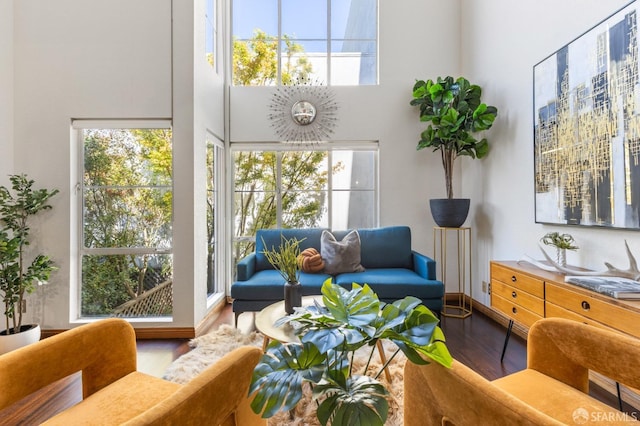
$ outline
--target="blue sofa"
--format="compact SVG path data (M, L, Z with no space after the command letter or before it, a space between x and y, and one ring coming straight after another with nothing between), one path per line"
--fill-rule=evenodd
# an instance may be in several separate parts
M368 284L382 301L389 303L409 295L421 299L424 305L439 315L443 304L444 286L442 282L436 279L436 265L434 260L411 249L411 230L407 225L367 229L358 229L361 245L361 265L365 268L365 272L344 273L333 276L325 273L300 273L303 295L319 295L322 284L327 278L332 278L333 282L351 290L352 283ZM320 252L322 228L308 229L261 229L256 232L256 251L248 255L237 264L237 276L231 287L231 294L236 321L241 312L259 311L271 304L283 300L284 284L282 276L271 266L262 252L266 249L280 246L282 237L304 239L300 244L300 250L312 247ZM339 242L349 231L332 231Z

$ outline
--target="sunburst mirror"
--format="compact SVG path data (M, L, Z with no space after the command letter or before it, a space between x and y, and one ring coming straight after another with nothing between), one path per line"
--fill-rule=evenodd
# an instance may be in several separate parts
M269 106L270 112L268 117L276 134L281 141L295 143L322 142L328 140L333 132L337 122L337 112L338 108L333 91L328 87L307 79L301 79L290 85L278 87L273 96Z

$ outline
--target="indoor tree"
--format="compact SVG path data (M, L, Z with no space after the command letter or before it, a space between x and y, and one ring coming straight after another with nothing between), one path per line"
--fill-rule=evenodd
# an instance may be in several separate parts
M413 99L409 102L413 106L418 106L420 111L420 121L429 123L428 127L422 132L420 140L417 145L417 149L431 148L434 152L440 151L443 168L444 168L447 199L453 199L453 169L455 160L460 156L468 156L475 159L485 157L489 151L489 145L486 138L476 138L477 133L491 128L497 115L497 108L481 102L482 89L478 85L472 84L466 79L462 77L455 79L450 76L444 78L440 77L435 80L417 80L413 87Z
M38 189L32 188L35 182L22 173L8 177L11 183L11 189L4 186L0 187L0 292L4 304L5 328L7 334L14 334L22 331L23 312L21 308L25 299L25 295L34 291L38 282L47 282L51 272L56 269L52 260L46 255L42 254L36 255L29 263L28 258L29 253L27 248L30 244L30 230L29 219L42 211L52 208L48 201L60 191L56 190Z

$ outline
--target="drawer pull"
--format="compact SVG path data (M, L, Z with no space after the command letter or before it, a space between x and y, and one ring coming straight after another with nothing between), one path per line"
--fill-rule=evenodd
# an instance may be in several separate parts
M512 298L516 298L517 296L517 295L516 291L513 291L512 294Z
M517 280L516 276L514 274L511 278L512 283L513 282L516 282Z
M517 309L516 307L512 307L512 312L515 314L517 314Z
M581 306L584 310L590 310L590 304L586 301L582 301Z

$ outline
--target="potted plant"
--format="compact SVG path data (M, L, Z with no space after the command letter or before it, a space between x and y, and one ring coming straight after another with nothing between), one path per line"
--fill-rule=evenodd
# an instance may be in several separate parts
M284 279L284 292L285 312L289 314L293 313L295 307L301 306L302 291L299 279L300 270L298 260L300 253L300 242L305 239L299 240L294 237L288 239L281 234L281 244L277 249L274 247L262 251L268 261L281 275ZM263 247L267 246L263 239Z
M573 244L575 243L574 238L570 234L555 232L549 232L542 237L540 241L546 245L554 246L556 249L556 259L557 263L561 266L566 266L566 250L577 250L579 247Z
M497 108L481 102L482 91L480 86L472 84L466 79L462 77L455 80L449 76L435 80L417 80L413 87L413 98L409 104L413 106L419 106L420 121L429 123L428 127L421 133L421 138L417 145L418 150L430 148L434 151L440 151L445 177L447 199L430 199L432 215L439 226L450 227L460 227L466 219L469 208L469 199L453 199L453 170L455 160L460 156L468 156L475 159L485 157L489 151L489 145L486 138L475 138L477 133L491 128L497 115Z
M250 394L255 393L251 405L254 412L261 413L264 418L272 417L279 411L291 410L303 397L303 383L309 383L313 389L313 397L317 402L317 418L322 425L383 425L388 415L387 389L376 379L385 367L401 350L407 357L409 363L425 364L432 360L447 367L451 366L452 358L445 344L444 336L438 325L438 318L416 298L408 296L391 304L383 304L368 285L360 286L354 283L350 292L328 279L322 286L323 303L296 309L295 313L279 320L276 325L291 324L301 342L284 344L274 341L268 346L267 351L255 369L250 388ZM393 341L399 349L375 375L370 376L363 372L353 370L354 353L357 349L365 347L373 353L378 342L386 339Z
M33 189L34 181L27 179L26 174L10 175L11 190L4 186L0 186L0 293L4 306L5 330L0 333L0 354L40 339L40 330L38 325L23 325L23 306L25 295L34 291L37 283L47 281L52 271L56 269L49 257L40 253L28 262L29 233L30 229L28 221L30 217L51 208L48 202L59 190Z

